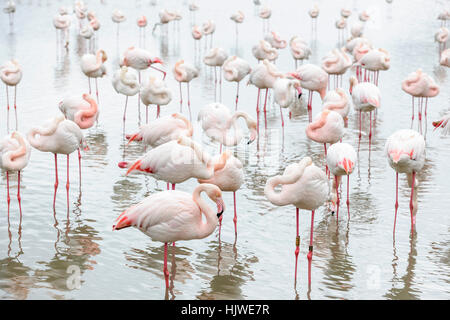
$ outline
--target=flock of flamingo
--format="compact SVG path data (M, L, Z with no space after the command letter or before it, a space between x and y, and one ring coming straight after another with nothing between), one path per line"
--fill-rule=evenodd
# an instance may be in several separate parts
M270 27L271 8L254 1L265 32L264 39L257 40L251 50L257 62L252 64L237 56L230 56L224 48L212 46L216 23L210 19L201 26L192 25L192 36L196 44L202 38L210 37L209 49L203 57L203 63L215 69L215 99L197 111L197 118L205 134L220 145L219 154L211 156L192 138L193 132L189 83L199 76L199 70L191 62L178 60L172 68L172 75L179 84L180 112L161 116L160 107L170 103L175 94L165 81L167 74L163 61L147 50L137 46L127 48L123 53L116 71L112 75L112 86L117 93L125 96L123 119L124 129L129 96L139 95L138 108L141 102L146 106L146 123L136 132L124 135L129 144L139 142L151 149L135 161L122 161L118 165L126 170L126 175L138 171L168 183L167 190L154 193L124 211L114 222L113 231L134 226L155 241L165 243L164 274L167 288L169 276L167 261L168 244L183 240L208 238L219 225L219 236L225 206L221 192L234 192L234 229L237 237L237 216L236 193L244 182L243 163L228 150L222 151L222 146L234 147L248 137L247 143L251 143L258 137L262 112L266 126L267 99L269 90L273 92L274 101L280 106L281 123L284 128L283 109L289 109L289 118L295 117L301 109L307 108L309 121L305 131L308 138L324 146L326 164L324 170L315 164L308 156L286 167L283 174L268 178L264 191L266 198L276 206L293 205L296 209L295 282L297 277L297 263L299 251L299 210L312 211L308 260L308 279L311 284L311 263L313 251L314 211L328 203L338 219L342 196L338 187L347 175L347 211L350 218L349 180L358 159L353 145L341 141L348 126L348 115L352 107L359 120L359 139L361 139L362 114L369 115L370 131L367 139L372 140L372 125L382 104L378 72L390 70L390 53L386 50L375 46L364 35L365 23L372 18L366 10L358 14L359 20L350 29L351 36L345 40L348 19L353 10L343 8L335 25L339 32L339 47L331 50L322 60L322 65L305 63L312 51L307 42L298 35L286 41ZM19 181L17 195L20 211L20 174L28 164L32 148L53 154L55 163L54 206L58 187L58 155L66 155L68 169L70 154L78 150L80 182L81 178L81 149L88 150L82 130L90 128L98 121L99 107L98 79L105 76L107 55L101 48L94 53L96 32L101 27L96 15L81 1L76 1L73 10L61 6L53 21L58 43L69 46L69 31L73 12L78 20L80 35L90 42L89 52L83 55L80 68L89 81L89 92L63 100L59 104L60 114L24 134L18 131L16 92L22 76L22 68L15 58L0 66L0 77L6 86L8 135L0 142L0 167L6 171L8 214L10 205L9 174L17 172ZM426 145L422 125L426 128L428 99L438 95L440 89L431 76L418 69L405 77L399 88L412 96L411 127L396 131L387 140L384 153L390 166L396 171L396 191L394 234L398 205L398 174L406 174L411 191L410 201L411 229L413 233L418 208L417 195L417 175L424 166ZM251 115L239 110L239 84L247 77L247 85L254 85L258 90L255 114ZM450 49L445 49L449 33L445 23L450 19L450 11L444 11L437 17L442 23L435 37L440 47L440 65L450 68ZM235 105L231 108L221 103L222 76L227 81L236 83ZM278 69L276 62L280 51L289 46L295 65L294 71L285 72ZM177 11L162 10L153 29L178 22L183 16ZM191 193L175 190L175 185L193 178L200 183ZM432 124L436 128L441 128L444 134L450 134L449 113ZM113 10L111 17L118 29L127 17L119 10ZM239 25L245 22L245 13L238 10L229 17L236 23L236 37ZM144 83L140 72L149 68L159 71L162 77L152 76ZM136 21L141 37L145 37L147 18L141 15ZM316 4L309 12L314 30L320 11ZM4 10L13 25L14 2L9 0ZM322 106L313 111L312 100L314 92L320 95ZM9 112L10 107L15 110L15 130L10 133ZM151 104L157 107L156 119L149 121L148 108ZM182 83L186 83L187 107L183 113L183 96ZM188 6L192 17L200 8L192 1ZM349 93L344 90L343 77L349 73ZM418 110L418 128L414 131L413 126L416 106ZM218 208L213 208L201 197L203 192ZM67 206L69 207L69 170L67 170ZM304 90L308 90L308 102L304 103L302 96ZM10 87L14 89L14 97L10 106ZM91 77L95 83L95 97L91 86Z

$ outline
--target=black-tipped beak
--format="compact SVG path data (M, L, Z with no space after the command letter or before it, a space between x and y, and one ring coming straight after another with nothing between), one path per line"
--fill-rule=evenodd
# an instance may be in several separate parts
M300 99L302 95L302 93L299 93L298 95L298 99Z
M223 209L221 212L217 213L217 217L220 218L223 213Z

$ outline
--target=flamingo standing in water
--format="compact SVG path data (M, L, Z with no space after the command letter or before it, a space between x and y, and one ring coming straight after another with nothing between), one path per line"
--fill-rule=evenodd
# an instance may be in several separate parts
M260 10L258 16L262 19L263 25L263 33L265 30L269 31L270 27L270 19L272 12L272 10L267 6L263 6Z
M194 190L192 195L188 193L179 191L171 190L164 191L152 194L137 204L125 210L116 220L113 226L113 231L122 229L127 227L134 226L147 235L154 241L159 241L164 243L164 271L166 290L169 286L169 272L167 266L167 259L168 243L182 240L203 239L213 233L225 209L221 191L217 186L210 184L200 184ZM217 204L217 213L199 196L204 191L210 199ZM206 222L202 220L204 214Z
M67 155L67 180L66 184L67 200L67 208L69 211L69 155L82 146L86 152L88 148L82 132L79 126L73 121L65 119L63 114L52 119L45 124L44 127L36 127L31 129L28 133L27 138L31 145L33 147L43 152L50 152L54 154L55 160L55 176L53 209L55 209L56 193L58 186L57 154L63 154Z
M266 109L268 92L269 88L273 88L273 86L276 80L285 76L285 75L278 71L275 65L265 59L262 64L258 64L258 66L251 71L249 80L247 85L252 84L258 88L258 92L256 110L258 122L259 123L259 111L260 89L266 89L264 107L264 115L266 125ZM258 128L259 130L259 124Z
M364 81L371 82L378 86L379 72L381 70L388 70L390 67L390 55L385 49L379 48L377 49L373 49L369 51L360 58L355 65L361 68L365 69L364 74ZM370 73L366 75L366 70ZM372 78L371 76L370 72L372 73Z
M441 51L446 49L446 43L449 37L449 30L445 27L441 27L435 34L435 41L439 43L439 49L440 53Z
M344 18L342 17L335 21L335 26L338 30L338 44L342 44L345 40L345 31L347 27L347 20Z
M16 103L17 90L17 86L21 80L22 76L22 69L19 64L17 60L13 59L7 62L0 66L0 76L1 80L5 83L6 88L7 106L7 131L9 134L9 111L10 107L9 100L9 93L8 86L14 86L14 105L16 125L16 130L18 130L17 108Z
M308 277L309 287L311 284L311 264L313 252L313 239L314 217L315 210L320 207L323 203L329 199L329 183L326 174L320 169L314 165L310 157L305 157L298 163L294 163L287 166L282 175L278 175L267 180L264 191L266 198L273 204L278 206L293 205L296 207L296 228L297 234L296 238L295 263L295 284L297 277L297 265L300 241L299 230L299 209L312 211L311 217L310 238L309 252L307 256L308 260ZM278 192L274 189L281 184L281 191Z
M86 47L87 52L90 52L92 47L92 43L91 38L93 37L94 33L94 31L92 27L88 24L87 24L82 27L81 26L80 33L79 31L81 37L82 37L88 41L89 41L87 48Z
M84 94L81 96L76 96L64 99L59 103L59 107L60 111L64 114L65 118L74 122L82 129L87 129L92 127L97 120L99 115L98 106L94 99L88 94ZM79 170L79 178L81 184L81 155L80 148L78 148Z
M278 53L277 49L273 47L270 43L265 40L260 40L256 45L252 47L252 52L254 56L258 61L259 62L263 60L273 61L277 59L278 57Z
M239 10L237 12L233 13L230 17L231 20L235 22L236 30L236 42L237 44L238 34L238 24L239 24L243 23L245 16L243 12Z
M241 58L236 56L230 56L222 65L225 80L232 82L237 82L237 87L235 111L238 107L239 87L240 81L251 72L251 68L248 62Z
M210 47L212 47L213 41L213 35L215 31L215 25L214 21L210 20L207 20L207 21L203 23L202 28L203 33L205 37L205 50L207 46L207 37L209 34L210 38Z
M123 125L125 129L126 114L128 99L129 96L133 96L137 94L140 90L140 86L138 81L136 72L134 70L130 69L126 66L123 66L115 72L113 77L112 82L114 88L117 93L122 94L126 96L126 98L123 116Z
M287 41L281 38L279 34L273 31L268 33L267 33L264 38L264 40L270 43L272 47L276 48L277 49L282 49L286 48L287 44Z
M8 14L9 18L9 23L11 28L13 26L14 16L14 14L16 10L16 6L14 1L10 0L9 0L6 5L3 9L3 12L7 14Z
M137 25L139 29L139 42L141 45L141 40L143 37L144 45L145 47L145 36L147 24L147 20L146 16L142 15L137 20Z
M443 51L442 52L440 58L440 65L447 67L450 67L450 48Z
M117 39L119 36L119 27L122 22L126 21L126 17L122 11L117 9L115 9L112 13L112 14L111 18L113 22L117 24Z
M140 141L154 148L170 141L179 139L181 136L192 137L193 129L191 122L180 113L173 113L173 114L156 119L145 125L141 126L138 132L131 135L126 136L130 143L135 140Z
M20 216L22 216L21 204L20 187L20 173L28 164L31 152L31 147L27 140L18 132L14 131L9 135L7 135L4 139L0 141L0 168L6 170L7 184L7 196L8 216L9 218L10 206L9 179L10 172L18 171L18 186L17 197L19 205Z
M81 29L83 21L86 18L87 14L87 8L84 2L82 1L77 1L75 2L74 11L76 16L79 21L79 29Z
M313 92L315 91L319 93L322 100L325 98L328 81L328 74L321 68L315 65L311 64L306 64L301 66L293 73L288 74L292 76L300 81L302 88L309 90L308 97L308 108L309 122L313 121L312 120L312 102Z
M412 129L414 118L414 98L419 98L418 106L419 128L420 133L422 133L422 115L423 101L425 97L425 124L427 124L427 112L428 98L434 97L438 95L440 90L439 86L435 82L430 76L425 73L419 68L416 72L410 73L404 81L403 79L401 86L403 91L404 91L412 96L412 108L411 129Z
M423 136L416 131L408 129L395 131L387 140L385 146L385 155L387 156L389 165L396 171L396 197L395 210L394 229L393 233L395 238L395 229L398 205L398 173L406 173L409 187L411 187L410 205L411 223L411 232L413 233L415 224L417 209L418 209L417 196L417 190L418 182L415 175L422 170L425 162L425 141Z
M100 78L106 75L106 68L104 63L107 59L107 56L104 50L101 49L97 51L96 55L90 54L84 54L81 59L81 68L84 74L88 77L89 87L89 94L91 94L91 84L90 79L95 77L96 92L97 102L99 103L98 87L97 78Z
M349 100L343 89L339 88L331 91L328 91L323 101L322 110L326 110L327 109L339 113L342 117L346 126L348 122L348 114L350 110Z
M222 83L222 68L221 68L228 57L228 53L222 48L218 47L217 48L213 48L204 56L203 61L205 64L214 68L215 91L215 95L214 101L217 101L216 97L217 85L218 80L217 79L217 67L219 67L219 86L220 100L221 102L222 93L221 95L222 89L221 91Z
M274 95L274 99L276 103L280 106L280 114L282 123L282 127L284 127L284 122L282 110L281 108L287 108L296 103L298 99L301 99L302 91L300 81L291 79L283 78L278 78L274 83L273 87ZM291 111L290 113L290 119L291 117Z
M199 26L195 25L192 28L191 32L192 36L195 41L194 42L194 50L196 54L197 52L197 42L201 43L200 42L200 41L203 36L203 32ZM198 46L198 51L200 51L200 43Z
M191 118L190 101L190 97L189 84L193 79L198 77L199 73L198 69L194 65L187 63L183 60L180 60L175 63L173 70L175 80L179 82L180 96L180 112L182 112L182 104L183 104L181 84L183 82L187 84L187 93L188 103L187 101L190 116Z
M240 111L232 113L231 112L228 107L220 103L212 103L203 107L198 114L198 119L202 124L202 128L207 136L213 140L220 143L220 153L223 145L228 146L236 146L242 140L243 135L237 124L237 121L240 117L244 119L250 132L250 137L248 144L252 143L257 138L257 124L255 120L250 117L247 113Z
M156 79L155 77L151 76L148 82L141 87L140 97L142 102L146 107L146 123L148 123L148 105L152 104L157 105L157 113L156 118L159 118L160 114L160 106L168 105L172 99L172 93L170 89L167 85L165 81L161 79Z
M309 46L305 40L297 36L293 36L290 40L289 44L290 46L290 50L295 62L295 67L297 70L298 64L298 60L299 60L303 63L303 59L308 59L311 54L311 50Z
M344 123L343 119L339 113L325 109L321 113L317 114L315 120L306 127L306 134L308 138L316 142L324 144L324 149L325 159L327 156L327 143L332 144L336 143L343 138L345 132ZM326 165L326 172L328 175L328 165Z
M173 184L171 189L175 189L175 184L183 182L191 178L202 179L208 179L212 177L215 170L223 169L224 163L219 163L215 164L211 159L210 155L202 150L201 146L191 139L185 136L181 136L176 140L170 141L152 149L143 156L131 164L128 162L119 162L119 168L127 168L126 175L134 171L140 171L148 173L158 180L162 180L167 182L167 187L169 190L169 183Z
M359 112L359 139L361 139L362 112L370 112L370 122L369 145L370 145L372 134L372 111L373 111L380 107L380 103L381 95L379 88L375 85L371 83L367 82L363 82L359 83L356 77L352 76L350 79L350 93L354 106L355 111Z
M237 237L237 226L236 193L240 188L244 181L243 163L237 158L232 155L230 151L226 150L222 155L217 155L213 161L214 163L225 162L224 168L214 171L214 175L209 179L199 179L198 182L201 183L208 183L213 184L219 187L221 191L226 192L233 192L234 217L233 220L235 228L235 237ZM222 223L222 216L219 219L219 237Z
M330 76L333 76L334 89L338 88L339 86L342 87L342 82L343 74L352 66L352 62L349 56L345 52L343 48L339 49L334 49L325 56L322 60L322 67L328 74L328 87L330 87Z
M340 181L342 176L347 176L347 199L348 219L350 219L349 198L349 177L352 172L357 160L357 155L355 150L350 144L346 143L342 143L338 142L330 146L327 156L327 165L331 173L334 177L334 182L332 188L332 194L333 200L336 199L336 218L338 221L339 213L340 200L339 195L339 187Z
M317 19L319 15L319 11L320 12L318 7L315 3L314 5L308 12L311 18L311 29L317 31Z
M53 23L53 24L56 29L56 38L57 44L59 44L58 37L58 30L62 31L61 32L61 43L63 38L64 40L65 38L65 48L68 48L69 44L69 30L71 23L71 17L64 10L61 14L61 12L54 16Z

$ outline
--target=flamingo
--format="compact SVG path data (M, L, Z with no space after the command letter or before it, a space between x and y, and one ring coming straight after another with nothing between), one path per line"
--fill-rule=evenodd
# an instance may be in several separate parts
M404 91L412 96L412 114L411 127L412 129L414 118L414 98L419 98L418 109L419 125L420 133L422 133L422 116L423 100L425 97L425 119L427 116L427 112L428 98L434 97L438 95L440 91L440 88L430 76L425 73L420 68L415 72L410 73L404 81L403 79L401 86L403 91Z
M359 15L359 20L364 23L368 21L370 18L370 17L369 13L366 10L362 11Z
M126 114L127 104L129 96L133 96L137 94L140 90L140 86L137 77L136 72L126 66L123 66L115 72L113 76L112 83L114 88L117 93L122 94L126 96L126 98L123 116L123 122L125 127Z
M298 60L299 60L303 63L303 59L308 59L311 54L311 50L309 46L306 41L298 36L293 36L290 40L289 44L290 46L290 50L295 62L295 68L297 69Z
M226 162L223 168L219 170L215 170L213 176L209 179L199 179L198 182L202 184L209 183L218 186L222 192L233 192L233 196L234 216L233 220L235 228L235 235L237 238L237 221L236 198L236 193L240 188L244 181L243 163L237 158L232 155L230 151L227 150L221 155L216 156L213 162L218 163L221 161ZM219 217L219 235L221 230L222 220L223 217Z
M191 3L190 1L188 8L191 13L191 21L192 19L195 23L195 19L196 11L200 10L199 9L199 6L193 1Z
M213 35L215 31L216 26L213 20L207 20L207 21L203 23L202 28L203 33L205 37L205 48L206 50L207 40L206 38L209 34L210 38L210 47L212 47L213 41Z
M7 5L3 8L3 12L9 15L9 22L11 28L13 25L14 14L16 10L16 6L14 1L10 0L5 4Z
M173 113L173 114L156 119L145 125L141 126L138 132L131 135L126 136L130 143L135 140L140 141L154 148L170 141L179 139L181 136L192 137L193 129L191 122L180 113Z
M100 23L95 13L95 12L90 11L92 12L88 12L87 16L88 22L89 20L89 25L93 28L94 32L94 40L96 40L96 33L100 28Z
M365 38L356 38L347 43L346 48L346 49L350 51L351 50L355 63L356 69L356 76L359 82L363 80L362 75L361 67L358 63L364 55L366 55L369 51L373 49L371 44L370 42L365 40Z
M5 83L7 100L7 131L9 134L9 111L10 107L9 100L9 92L8 87L13 85L14 89L14 105L16 125L16 130L18 129L17 106L16 107L17 86L21 80L22 76L22 69L17 60L13 59L6 62L0 66L0 76L1 80Z
M330 86L330 76L334 77L334 86L335 90L338 86L342 86L342 78L344 73L352 66L352 62L349 56L345 52L344 48L338 49L335 48L325 56L322 60L322 69L328 73L328 86Z
M448 19L449 21L450 19L450 11L446 10L442 10L444 11L440 12L437 18L439 20L441 20L441 27L445 27Z
M183 60L180 60L175 63L173 70L175 80L179 82L180 96L180 112L182 112L182 104L183 104L181 84L183 82L187 84L187 91L188 103L189 113L191 117L190 102L190 97L189 84L193 79L198 77L199 73L198 69L194 65L187 63Z
M450 133L450 127L449 123L450 117L450 112L446 112L443 117L442 116L439 120L435 121L432 123L435 128L435 130L439 128L442 128L442 131L441 131L443 135L449 135Z
M257 122L246 113L241 111L237 111L232 114L228 107L220 103L210 103L201 109L198 114L198 121L202 123L202 128L207 136L213 140L220 143L220 149L222 149L222 145L229 146L236 146L242 140L243 135L237 124L237 121L240 117L244 119L250 132L250 137L248 144L252 143L257 138Z
M273 88L274 94L274 98L275 102L277 102L280 107L280 112L282 124L282 127L284 127L284 122L282 110L281 108L287 108L296 103L298 99L301 99L302 91L300 81L296 80L284 78L278 78L274 83Z
M28 142L18 131L14 131L10 134L0 141L0 167L6 171L7 181L7 196L8 216L9 218L10 206L9 179L9 173L17 171L18 173L18 186L17 197L19 205L20 216L22 216L21 202L20 189L20 174L23 169L27 166L30 158L31 150L30 144Z
M347 95L346 95L344 90L340 88L330 91L328 91L323 101L322 110L329 110L334 111L340 114L343 119L346 125L348 121L348 114L350 110L350 107Z
M364 26L363 24L359 22L355 22L350 29L350 31L352 38L350 39L358 38L363 36Z
M259 122L259 111L260 89L266 89L264 108L264 114L266 120L266 109L268 90L269 88L273 88L275 81L279 78L285 77L283 76L285 75L278 71L275 65L270 62L266 59L264 59L262 64L258 64L258 66L251 71L249 79L247 85L251 84L255 85L258 89L257 103L256 108L257 118Z
M355 111L359 112L359 139L361 139L361 134L362 112L370 112L370 124L369 143L371 142L372 132L372 111L373 111L380 107L380 103L381 95L379 88L375 85L371 83L367 82L363 82L359 83L355 76L351 76L349 82L350 80L350 90L349 90L354 106Z
M149 81L141 87L140 97L142 102L146 107L146 123L148 123L148 105L153 104L157 105L157 119L160 115L160 106L168 105L172 99L172 93L170 89L167 85L165 81L161 79L157 79L151 75Z
M410 205L411 221L411 233L413 233L415 224L417 209L418 209L417 196L417 190L418 182L415 175L422 170L425 162L425 141L423 136L416 131L408 129L403 129L395 132L387 139L385 146L385 155L387 156L389 165L396 171L396 197L395 210L394 229L393 233L395 238L395 229L398 205L398 173L406 173L409 187L411 187Z
M55 211L56 192L58 187L57 154L63 154L67 155L67 180L66 184L67 200L67 208L69 211L69 155L81 147L86 151L88 147L80 127L73 121L65 119L63 115L60 115L48 121L43 127L35 127L30 130L27 135L27 138L32 147L40 151L53 153L55 158L55 175L54 194L53 207Z
M238 33L238 24L239 24L243 23L245 16L243 12L239 10L237 12L233 13L230 17L231 20L235 22L236 30L236 41L237 43Z
M127 168L126 176L134 171L141 171L151 174L155 179L166 181L169 190L169 183L173 184L171 189L175 189L175 184L181 183L191 178L202 179L208 179L212 177L215 170L221 169L225 163L217 163L212 162L210 155L202 149L200 145L191 139L185 136L180 136L177 140L173 140L153 148L133 163L123 161L118 164L120 168Z
M117 24L117 38L119 35L119 27L122 22L126 21L126 17L122 11L117 9L115 9L112 13L112 14L111 18L113 22Z
M225 209L221 191L217 186L210 184L200 184L194 190L192 195L188 193L179 191L171 190L164 191L152 194L137 204L125 210L116 220L113 226L113 231L132 226L137 228L155 241L159 241L164 243L164 271L166 290L169 286L169 272L167 266L167 255L168 243L183 240L202 239L207 237L214 232L219 219L222 215ZM217 204L217 214L201 197L201 192L205 192L208 197ZM202 220L204 214L206 222Z
M311 24L312 30L316 30L317 32L317 19L319 15L319 11L320 12L318 7L317 4L314 4L314 5L308 12L311 18Z
M269 30L270 28L270 22L269 20L271 16L272 12L272 10L267 6L263 6L260 10L258 16L262 19L263 23L263 33L265 29Z
M313 238L314 216L315 210L320 207L323 203L329 199L329 183L326 174L320 169L314 165L310 157L305 157L298 163L294 163L287 166L282 175L278 175L267 180L264 191L266 198L273 204L278 206L293 205L296 207L296 228L297 234L296 238L295 263L295 283L297 278L297 263L300 243L299 228L299 209L312 211L311 217L310 240L309 251L307 256L308 260L308 277L309 287L311 284L311 264L313 252ZM281 191L278 192L274 189L281 184Z
M435 41L439 43L439 47L440 51L446 49L446 43L449 37L449 30L445 27L441 27L435 34Z
M340 43L344 42L345 37L344 30L345 29L347 28L347 19L342 17L335 21L335 26L338 30L338 43Z
M160 22L156 23L155 24L153 28L152 33L154 33L154 32L158 26L168 25L169 22L181 19L181 15L177 12L173 12L166 9L162 10L159 13Z
M236 100L235 111L238 107L239 87L240 81L251 72L251 68L248 62L241 58L236 56L230 56L224 62L222 66L225 80L232 82L237 82L237 87Z
M348 8L342 8L340 12L342 17L342 18L346 19L351 16L352 11Z
M443 51L442 51L440 59L440 65L447 67L450 67L450 48Z
M107 59L107 56L104 50L101 49L97 51L96 55L90 54L84 54L81 59L81 69L84 74L88 77L89 87L89 94L91 94L91 86L90 79L95 77L96 92L97 102L99 102L98 87L97 78L100 78L106 75L106 68L104 63Z
M91 39L94 34L94 31L91 25L87 24L80 28L80 37L81 35L84 39L89 40L89 44L88 47L87 52L90 52L92 45Z
M263 60L273 61L277 59L278 55L278 51L268 42L264 40L260 40L256 45L252 47L252 52L254 56L258 61L259 63L262 59Z
M339 113L326 109L321 112L317 114L313 122L309 123L305 130L308 138L316 142L324 144L325 159L327 156L327 143L332 144L336 143L343 138L345 132L343 119ZM328 165L326 165L326 172L328 175Z
M315 65L311 64L306 64L299 67L294 73L290 73L289 75L292 76L300 81L302 88L309 90L308 101L308 108L309 122L313 121L312 120L312 97L314 90L320 94L322 101L325 96L328 82L328 74L321 68Z
M142 15L137 20L137 25L139 29L139 43L141 43L141 39L143 36L144 40L144 46L145 44L145 32L147 25L147 20L146 16Z
M379 48L370 50L359 59L355 65L361 68L365 68L364 77L364 81L370 82L372 80L373 83L378 86L379 70L388 70L390 67L390 55L385 49ZM370 72L374 73L371 80ZM366 69L369 73L366 78Z
M75 2L74 11L79 21L79 26L81 30L82 22L86 17L87 15L87 8L84 2L82 1L77 1Z
M217 83L218 82L217 77L217 67L219 67L219 85L220 99L221 101L222 73L222 68L221 68L228 57L228 53L222 48L218 47L214 48L213 48L204 56L203 61L205 64L214 68L215 86L215 96L214 100L217 101L216 99Z
M58 30L61 30L61 35L63 35L66 42L65 44L65 48L68 48L69 44L69 30L71 23L71 18L66 12L62 12L65 14L58 13L60 14L55 15L53 20L53 24L56 29L56 34L57 42L58 44Z
M347 176L347 199L348 219L350 219L349 198L349 177L352 172L357 160L357 155L355 150L350 144L346 143L342 143L338 142L330 146L326 159L328 168L333 176L334 174L334 183L332 188L333 196L336 200L336 218L338 221L339 213L339 207L340 203L339 192L339 187L340 181L342 176Z
M264 40L271 44L271 46L277 49L282 49L286 48L287 44L287 41L281 38L279 34L273 31L271 32L266 34L264 38Z

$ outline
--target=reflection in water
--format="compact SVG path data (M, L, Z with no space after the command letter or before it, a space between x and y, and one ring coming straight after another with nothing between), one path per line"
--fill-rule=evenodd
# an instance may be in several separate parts
M391 282L392 287L384 296L385 298L392 299L418 299L420 292L414 288L413 289L414 282L416 259L417 253L416 246L417 238L417 234L413 234L415 235L410 236L410 251L408 255L408 262L405 275L399 279L397 279L397 273L396 268L398 259L396 255L395 242L393 243L394 249L394 257L393 262L394 276ZM398 285L403 286L398 288Z

